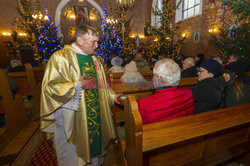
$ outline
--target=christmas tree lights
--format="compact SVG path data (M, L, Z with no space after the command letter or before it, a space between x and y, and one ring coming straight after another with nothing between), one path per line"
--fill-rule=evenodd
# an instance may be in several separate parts
M44 16L42 13L39 0L32 6L31 1L29 0L17 0L18 4L18 9L19 17L16 19L15 24L17 29L27 34L27 37L18 38L16 35L15 39L17 43L17 47L24 46L28 46L32 48L34 53L35 60L39 61L40 60L45 59L45 60L49 58L52 53L61 48L60 39L57 38L57 28L53 26L53 23L48 15L48 11L46 8L46 13Z
M56 26L55 28L53 21L52 23L51 19L48 14L48 9L46 9L46 14L48 18L48 22L47 22L40 26L42 34L36 38L39 40L37 45L39 54L44 60L48 60L53 53L58 50L62 48L61 42L61 38L59 38L57 37L57 33L58 31Z
M98 51L97 49L98 54L104 61L105 62L109 59L115 56L120 56L122 52L121 46L122 47L121 37L118 35L117 35L115 27L113 24L108 24L107 21L108 17L105 3L104 4L104 10L105 16L102 18L101 16L101 34L99 46Z
M146 51L149 56L160 54L163 54L170 58L173 58L178 55L179 52L187 36L182 37L178 38L178 30L180 26L180 22L173 24L172 20L173 20L175 13L176 10L180 4L180 2L176 7L175 2L175 0L163 0L162 3L162 10L160 10L156 8L153 12L155 16L160 18L159 22L155 23L158 24L160 28L152 26L151 26L149 21L147 19L146 24L146 25L148 33L153 35L152 36L154 41L146 47Z
M223 3L221 4L221 8L223 11L221 18L223 24L218 35L211 35L210 42L216 46L218 51L218 53L224 61L228 59L232 54L237 55L243 59L250 59L249 50L250 52L250 39L249 26L250 28L249 19L250 14L249 12L250 10L249 1L245 0L223 0Z

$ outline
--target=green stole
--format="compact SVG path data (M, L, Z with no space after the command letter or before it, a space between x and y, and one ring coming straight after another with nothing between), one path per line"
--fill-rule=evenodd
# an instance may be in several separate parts
M85 102L88 120L88 128L89 132L90 148L91 158L97 157L98 156L102 154L101 130L101 117L99 99L98 89L94 89L86 89L85 92ZM81 72L81 76L84 72L85 73L85 77L86 79L91 78L91 77L96 79L96 85L98 85L97 75L95 66L92 57L87 55L76 54Z

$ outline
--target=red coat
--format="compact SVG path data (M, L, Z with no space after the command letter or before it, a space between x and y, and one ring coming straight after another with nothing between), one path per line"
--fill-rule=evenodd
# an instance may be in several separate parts
M161 121L167 120L187 115L192 114L194 114L194 104L192 91L188 88L183 87L183 88L174 87L172 88L167 88L159 90L156 90L154 95L138 100L138 103L139 109L142 119L143 124L151 123Z

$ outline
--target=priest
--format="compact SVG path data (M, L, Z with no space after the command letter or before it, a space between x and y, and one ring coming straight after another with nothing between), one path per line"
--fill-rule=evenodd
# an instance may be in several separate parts
M98 37L95 29L86 25L77 28L75 34L75 42L71 45L65 45L64 48L54 53L51 57L46 67L42 84L41 99L41 130L47 132L47 138L53 138L59 166L97 165L101 165L103 160L103 156L108 146L116 137L110 106L115 102L119 104L118 99L122 94L116 95L112 89L110 89L107 83L103 67L98 60L93 54L98 45Z

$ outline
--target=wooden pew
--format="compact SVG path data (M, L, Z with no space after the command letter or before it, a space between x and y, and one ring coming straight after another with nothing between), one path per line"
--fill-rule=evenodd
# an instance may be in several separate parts
M112 73L111 71L108 76L108 77L112 83L113 82L120 83L120 79L124 73L125 72ZM151 70L147 70L143 71L140 71L140 72L145 79L150 81L153 77L153 71Z
M32 109L32 113L34 114L39 111L40 105L40 85L36 82L34 72L32 66L28 63L26 63L25 66L26 71L24 72L8 72L8 74L18 85L18 93L23 95L26 96L30 95L33 96L33 100L34 104Z
M4 106L3 100L3 96L0 95L0 109L0 114L4 114L4 110L2 109L1 108L5 107Z
M112 84L111 88L117 93L115 94L123 93L124 96L128 96L132 95L136 96L137 99L144 98L144 97L152 95L154 90L152 82L142 82L138 83L131 83L127 84L127 83L116 84ZM124 122L124 107L120 105L114 104L112 107L113 117L116 124L119 124L120 122Z
M0 149L4 146L3 142L5 142L9 140L24 126L27 121L26 111L22 99L22 95L17 93L14 99L12 99L12 95L8 81L6 77L6 72L0 69L0 88L1 104L0 106L1 112L5 114L6 122L6 131L0 136L0 140L1 144L0 145Z
M132 95L136 96L136 98L137 100L141 98L146 97L153 94L154 90L152 83L149 82L145 83L135 83L131 84L115 82L116 81L112 82L111 80L111 87L118 95L118 93L122 93L126 96ZM120 122L124 122L124 108L123 106L115 105L113 106L112 107L112 111L114 116L114 120L116 124L119 124ZM181 78L179 83L178 87L191 87L195 86L198 82L198 81L197 77L190 77L188 78ZM247 73L245 74L250 76L250 72L245 72Z
M204 113L191 115L170 120L143 125L139 111L136 99L134 96L128 96L127 99L122 101L125 107L126 153L126 157L127 165L132 166L152 165L156 166L169 165L215 165L250 152L250 103L248 104L227 108L217 110Z
M197 77L190 77L188 78L181 78L179 85L179 86L184 87L190 87L196 85L198 82ZM116 84L121 83L120 80L121 76L125 73L121 72L115 73L110 72L108 76L109 80L110 78L111 84ZM153 71L151 70L147 70L149 71L142 71L140 72L146 80L150 81L153 77ZM250 76L250 72L248 72L244 73L248 76Z
M118 94L118 93L122 93L125 95L123 96L128 96L132 95L136 96L136 99L138 99L146 97L152 95L154 91L154 88L152 82L145 82L143 83L125 83L111 84L111 88ZM118 124L121 122L124 122L124 106L114 105L112 106L112 110L114 118L115 123ZM180 80L179 87L191 87L197 84L198 82L196 77L190 78L184 78Z
M36 66L38 67L33 67L33 70L36 83L40 85L42 83L44 72L46 66Z

